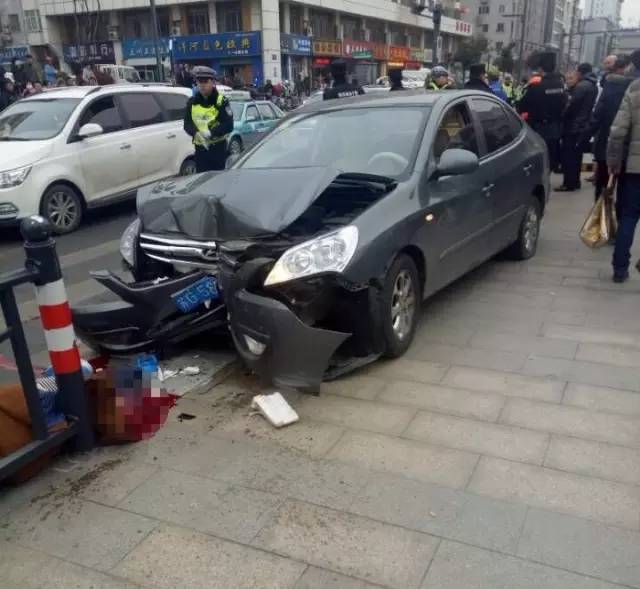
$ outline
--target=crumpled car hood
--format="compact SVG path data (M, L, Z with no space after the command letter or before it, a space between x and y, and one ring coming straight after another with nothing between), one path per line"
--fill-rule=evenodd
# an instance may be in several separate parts
M301 168L236 169L161 182L138 192L137 209L144 231L154 233L178 233L197 239L223 239L248 238L278 234L300 217L342 171L328 167L305 167Z

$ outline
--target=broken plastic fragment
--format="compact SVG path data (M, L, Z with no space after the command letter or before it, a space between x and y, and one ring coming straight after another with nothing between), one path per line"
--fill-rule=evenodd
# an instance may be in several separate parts
M298 415L279 392L268 395L256 395L252 401L251 407L260 412L274 427L279 428L296 422L300 419Z
M180 374L191 376L200 374L200 368L197 366L187 366L180 371Z

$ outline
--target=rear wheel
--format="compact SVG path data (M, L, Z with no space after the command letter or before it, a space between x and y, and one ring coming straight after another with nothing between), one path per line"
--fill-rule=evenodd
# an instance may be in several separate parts
M386 275L383 290L380 323L383 332L384 350L384 355L392 359L403 355L410 346L415 334L419 318L421 303L422 290L419 280L419 275L415 264L411 257L405 254L400 254L395 260Z
M517 239L505 252L508 257L517 260L527 260L531 258L536 254L540 232L541 216L541 207L538 199L532 196L521 224Z
M234 137L231 141L229 145L229 154L232 155L238 155L242 153L243 149L242 143L240 139L236 137Z
M49 221L55 234L61 235L73 232L78 228L81 222L83 214L83 205L82 200L76 190L69 186L64 184L55 184L46 191L42 199L41 206L41 215Z
M197 173L197 169L196 164L194 159L190 158L184 161L180 169L180 176L186 176L193 175Z

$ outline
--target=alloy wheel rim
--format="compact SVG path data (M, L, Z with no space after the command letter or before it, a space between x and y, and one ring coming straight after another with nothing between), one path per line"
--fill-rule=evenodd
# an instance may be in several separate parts
M58 191L53 193L49 199L47 209L47 217L55 227L61 230L66 230L73 226L77 219L78 215L78 207L74 198L67 193L62 191Z
M524 244L526 251L530 253L534 250L538 237L539 230L537 210L532 205L528 210L524 228Z
M230 150L232 154L239 154L241 153L241 149L240 145L238 141L232 141L231 143Z
M196 173L196 167L195 163L192 162L188 162L185 166L183 172L184 176L193 175Z
M414 318L416 301L413 282L410 274L407 270L403 270L398 274L394 283L393 291L391 299L391 314L392 328L399 340L403 340L410 334Z

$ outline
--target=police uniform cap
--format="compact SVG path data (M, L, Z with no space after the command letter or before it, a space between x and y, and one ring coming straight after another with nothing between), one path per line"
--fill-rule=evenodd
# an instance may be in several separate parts
M197 79L209 79L214 80L216 76L216 72L212 68L204 66L196 66L193 70L193 76Z
M431 74L432 78L444 77L448 77L449 73L444 67L440 66L437 66L432 69Z

